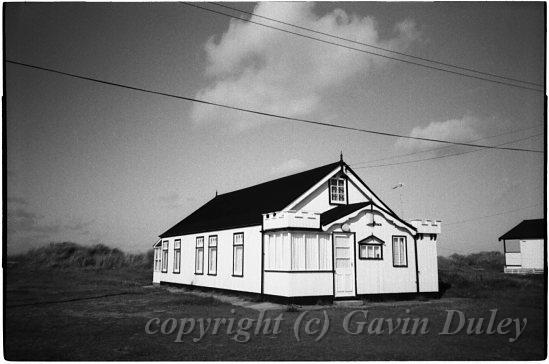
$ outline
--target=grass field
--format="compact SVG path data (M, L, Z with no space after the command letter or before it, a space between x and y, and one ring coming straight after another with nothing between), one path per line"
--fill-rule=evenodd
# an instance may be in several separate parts
M22 263L5 270L6 278L4 353L7 360L304 360L491 360L540 360L546 357L544 294L543 279L528 277L507 277L492 271L479 280L476 272L465 285L465 271L445 275L446 279L459 275L440 300L401 302L366 302L369 322L376 318L390 319L425 318L429 320L428 333L404 334L399 331L389 334L385 325L381 334L350 334L342 327L345 317L358 308L325 306L309 312L292 309L266 312L266 316L273 319L280 315L281 320L279 334L255 335L252 326L249 342L236 342L234 333L229 334L223 325L215 336L210 329L197 343L191 340L200 336L199 326L176 343L177 330L171 334L146 334L145 325L157 317L161 323L170 318L235 318L235 329L239 320L244 318L257 319L258 311L220 302L210 297L169 291L163 287L150 288L151 271L142 267L122 267L111 269L52 267L33 269ZM524 331L514 343L508 340L515 336L513 325L508 326L509 333L469 335L464 330L454 335L440 335L449 310L460 310L469 318L484 318L483 333L493 309L497 309L496 324L506 317L528 319ZM325 321L325 314L330 320L328 331L320 341L314 341L318 334L307 336L303 325L315 318ZM294 324L303 315L299 342L294 335ZM356 331L358 321L365 319L357 314L349 329Z

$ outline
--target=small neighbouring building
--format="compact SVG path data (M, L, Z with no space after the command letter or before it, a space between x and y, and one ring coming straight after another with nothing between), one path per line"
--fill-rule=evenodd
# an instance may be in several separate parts
M504 273L529 274L538 274L544 272L545 256L546 224L544 219L534 219L532 220L524 220L499 238L499 242L503 240L505 257L505 264Z
M364 295L433 292L438 292L437 241L441 231L440 220L403 220L367 186L342 159L337 162L228 193L218 195L162 234L154 247L154 262L153 283L170 283L260 294L288 298L319 297L344 298Z

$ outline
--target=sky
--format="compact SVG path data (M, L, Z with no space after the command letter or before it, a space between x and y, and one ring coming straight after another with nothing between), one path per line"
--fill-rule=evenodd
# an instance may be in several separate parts
M343 153L344 159L382 200L407 219L423 218L443 220L438 249L441 255L503 249L497 238L524 219L543 218L544 154L480 149L428 142L368 134L248 114L86 81L7 63L5 70L7 166L8 255L56 241L72 241L85 245L102 243L131 252L144 252L157 241L157 236L219 193L223 193L333 162ZM404 135L523 148L544 150L544 93L437 71L307 39L177 3L5 3L5 54L7 59L122 84L294 117ZM518 2L454 3L281 2L275 3L225 3L235 8L391 50L540 84L545 83L545 37L544 3ZM396 55L351 43L344 44L392 56ZM203 6L223 12L231 11L203 2ZM253 18L270 25L285 27L263 19Z

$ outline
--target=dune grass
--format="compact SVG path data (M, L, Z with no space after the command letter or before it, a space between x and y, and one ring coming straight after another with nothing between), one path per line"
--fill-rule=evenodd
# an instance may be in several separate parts
M84 246L71 242L62 242L60 243L53 243L37 248L29 250L28 252L10 257L9 260L20 266L32 269L65 268L117 269L122 268L147 269L152 269L153 259L153 253L152 249L145 253L137 254L126 253L117 248L112 248L102 244L98 244L91 246Z
M504 274L503 270L505 262L505 258L503 254L495 251L483 252L466 255L454 254L448 257L438 257L439 275L439 282L441 290L446 296L471 297L482 297L495 296L506 293L506 289L516 288L522 290L531 288L543 290L543 275L520 275Z

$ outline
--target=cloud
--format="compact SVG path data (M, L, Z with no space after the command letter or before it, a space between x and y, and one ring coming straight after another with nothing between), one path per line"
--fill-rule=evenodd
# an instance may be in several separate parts
M289 174L289 173L298 171L303 169L306 165L304 162L298 159L290 159L276 166L272 167L270 171L271 175L280 175Z
M22 207L8 209L7 218L7 223L8 233L11 235L29 235L45 237L67 232L77 232L81 234L89 234L88 228L94 221L89 221L85 222L76 220L65 223L45 223L42 221L45 216L37 214Z
M210 83L196 94L198 98L220 103L296 117L305 115L320 108L327 93L336 86L342 85L352 77L374 71L387 63L385 59L295 36L232 19L228 30L218 39L211 37L205 45L207 60L205 73ZM374 18L350 15L338 8L320 17L313 12L314 2L260 2L254 10L255 14L265 14L277 19L304 27L399 51L405 50L420 36L414 23L406 20L394 26L392 38L381 40ZM195 103L191 112L192 119L197 123L224 121L241 130L259 125L260 117Z
M464 118L437 122L432 122L425 127L417 127L413 128L409 135L413 137L418 137L429 138L461 142L467 142L481 138L477 130L479 126L479 119L469 116L462 117ZM441 144L425 141L409 139L405 139L399 138L395 144L395 148L401 151L408 152L413 152L426 149L431 149L445 146Z

